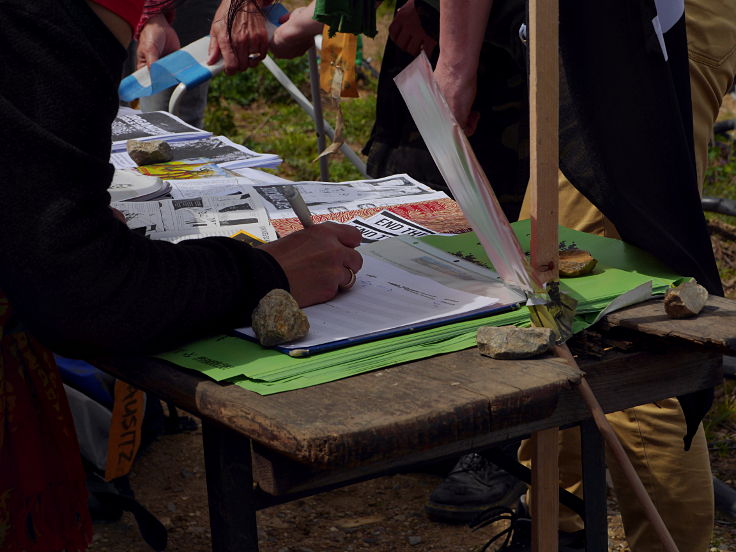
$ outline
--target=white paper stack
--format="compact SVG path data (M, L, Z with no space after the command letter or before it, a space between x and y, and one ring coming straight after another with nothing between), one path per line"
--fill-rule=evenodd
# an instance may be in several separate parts
M119 113L113 122L111 131L112 137L112 152L126 151L127 141L131 139L142 140L165 140L170 143L179 141L203 138L211 136L211 132L205 131L188 124L179 118L167 112L162 111L142 113L131 113L129 109Z
M186 161L204 159L223 168L232 169L247 167L277 168L281 164L282 160L278 155L259 153L239 144L235 143L223 136L211 136L207 137L176 141L166 140L172 148L172 161ZM111 157L111 162L116 169L134 168L138 166L124 149L117 151L113 150Z
M130 171L115 170L112 183L108 189L112 202L131 201L144 201L153 200L167 195L171 190L171 186L165 181L157 177L147 176Z

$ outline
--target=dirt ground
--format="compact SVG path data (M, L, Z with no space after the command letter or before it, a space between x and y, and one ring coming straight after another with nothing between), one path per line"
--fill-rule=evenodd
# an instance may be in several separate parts
M410 473L376 479L262 511L258 515L260 545L263 552L333 552L369 550L379 552L432 550L437 551L475 551L504 525L473 532L465 526L431 522L424 513L424 504L429 494L442 478L437 475ZM137 497L168 528L169 542L168 550L178 552L205 552L211 549L200 429L188 433L163 436L143 453L131 477L131 483ZM92 552L146 552L150 550L140 537L132 516L126 513L120 522L96 525ZM716 525L712 551L736 551L736 527L731 520L723 519ZM609 499L609 551L629 551L617 513L615 499ZM719 477L732 485L736 484L736 461L727 454L716 453L713 458L714 470ZM721 436L733 446L736 442L732 431Z

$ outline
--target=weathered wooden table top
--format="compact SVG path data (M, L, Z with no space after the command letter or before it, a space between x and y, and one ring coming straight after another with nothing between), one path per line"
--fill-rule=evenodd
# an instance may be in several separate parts
M554 357L520 361L498 361L480 356L474 348L388 368L313 387L264 397L231 384L217 383L201 375L153 358L119 358L96 361L103 369L201 417L222 424L289 459L317 466L358 466L439 447L465 446L472 441L477 446L530 433L540 428L577 422L589 416L572 387L582 374ZM711 386L719 382L721 353L734 351L736 344L736 302L713 297L698 318L672 321L664 316L661 301L653 301L607 316L607 328L627 328L658 337L659 348L613 353L601 359L580 363L605 410L613 411Z

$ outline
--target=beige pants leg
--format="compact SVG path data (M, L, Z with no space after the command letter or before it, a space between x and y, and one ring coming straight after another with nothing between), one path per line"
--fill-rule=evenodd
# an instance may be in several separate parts
M682 444L685 425L681 410L674 398L656 404L645 405L607 416L671 533L681 552L704 552L708 550L713 523L713 494L709 458L702 425L695 437L690 451L684 452ZM707 159L707 147L723 97L729 89L736 73L736 0L686 0L686 13L693 113L695 155L699 187L701 191ZM631 489L613 460L609 466L618 498L628 541L633 552L656 552L662 549ZM560 223L570 228L617 238L616 228L562 176L560 182ZM581 497L580 437L578 429L560 431L560 484ZM575 531L583 527L581 519L570 510L560 507L560 530ZM520 450L520 459L529 461L529 444L525 442ZM529 218L530 202L526 196L520 218Z
M689 452L683 450L684 417L676 399L667 399L656 404L650 404L607 415L621 443L681 552L706 552L709 547L713 522L713 493L708 451L702 427L698 431ZM626 534L632 552L659 552L664 550L620 468L609 451L607 455L609 468L618 500ZM560 483L569 491L582 497L580 439L580 431L576 428L560 431ZM560 506L560 530L573 532L583 528L583 522L573 511ZM519 452L520 460L528 465L531 451L530 441L524 441Z

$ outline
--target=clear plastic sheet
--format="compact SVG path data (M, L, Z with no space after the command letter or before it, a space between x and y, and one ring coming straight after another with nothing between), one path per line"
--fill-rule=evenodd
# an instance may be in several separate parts
M423 52L404 70L394 79L433 158L469 223L478 236L483 247L499 275L506 283L532 293L542 288L535 280L512 229L497 200L489 182L462 130L455 120L433 76L432 67Z

